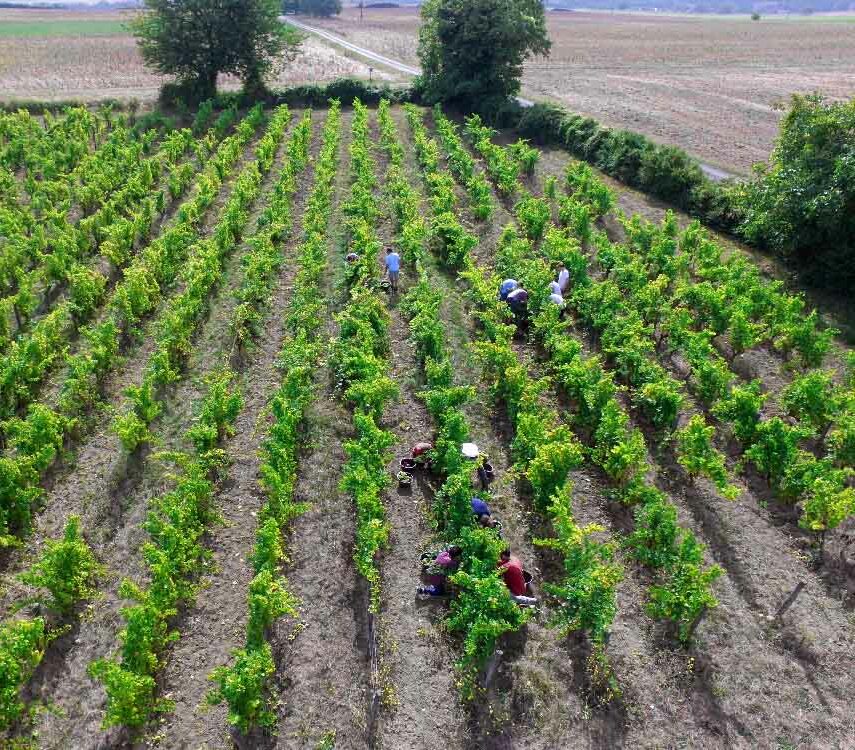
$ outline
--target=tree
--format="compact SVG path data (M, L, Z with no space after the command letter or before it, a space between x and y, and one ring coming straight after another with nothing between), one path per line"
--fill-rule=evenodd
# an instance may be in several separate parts
M791 108L784 118L769 164L758 166L758 179L738 186L737 205L745 217L739 230L751 243L771 250L802 265L809 281L847 290L855 278L855 136L855 101L826 103L820 95L793 96Z
M314 16L323 17L328 17L340 14L342 9L341 0L298 0L299 12Z
M301 37L293 27L281 24L278 18L281 6L280 0L145 0L145 10L136 17L131 25L146 63L161 73L175 75L183 96L199 102L215 95L218 73L232 73L239 77L250 94L263 90L264 77L279 65L294 58Z
M422 24L419 41L419 55L422 67L420 83L425 99L429 102L446 101L486 111L519 92L524 60L533 55L547 55L551 45L547 33L543 6L540 0L427 0L422 6Z

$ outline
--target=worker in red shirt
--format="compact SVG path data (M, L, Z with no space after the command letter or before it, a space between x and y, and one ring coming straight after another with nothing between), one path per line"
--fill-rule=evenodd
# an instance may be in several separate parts
M501 554L498 566L502 573L503 579L509 590L513 599L519 604L530 605L536 603L536 599L527 595L528 590L521 561L515 556L511 555L510 548L506 548Z

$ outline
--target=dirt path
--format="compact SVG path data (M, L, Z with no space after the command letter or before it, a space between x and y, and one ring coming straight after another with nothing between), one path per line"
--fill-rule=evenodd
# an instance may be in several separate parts
M170 652L169 661L159 680L162 694L176 699L175 707L150 734L167 736L174 747L228 745L229 737L226 706L206 706L205 697L211 686L208 677L215 667L229 663L231 652L244 645L247 614L246 598L253 571L249 559L256 540L256 517L264 499L258 484L259 450L266 434L268 402L281 381L276 362L284 339L282 319L288 305L296 271L295 251L302 239L301 219L313 180L313 170L309 167L300 175L292 211L295 220L290 236L283 244L285 261L274 289L266 320L256 345L247 352L241 386L244 397L244 407L236 423L236 435L227 446L231 461L228 481L217 494L216 504L225 521L224 527L212 529L208 546L211 550L213 574L206 578L193 606L182 622L182 638ZM316 115L311 150L313 160L319 152L322 118Z
M382 558L382 610L379 618L380 652L386 673L382 675L395 693L387 696L387 711L380 717L379 748L425 750L461 747L465 717L457 699L450 649L439 626L445 614L442 604L416 600L415 590L420 580L420 556L431 540L430 511L436 488L428 478L419 476L409 489L400 489L395 483L387 489L383 499L391 529L389 546ZM412 445L419 441L432 440L435 429L423 403L415 395L423 386L407 323L398 303L415 280L414 269L404 267L399 294L389 297L391 351L389 375L400 387L400 398L391 404L384 415L383 426L399 438L391 450L395 455L388 468L391 475L397 474L399 458L409 456ZM383 211L376 231L384 249L394 243L395 231L392 216ZM388 166L388 155L380 148L376 114L371 123L379 174L383 176ZM381 249L377 262L382 265L385 252ZM398 123L399 137L405 136ZM379 181L381 191L384 181L382 176Z
M99 731L105 698L104 688L86 675L90 661L116 652L117 635L124 623L119 613L124 602L118 595L118 585L125 576L142 582L148 577L138 550L146 538L143 526L150 498L166 489L169 466L149 460L150 450L129 458L110 429L110 420L105 420L79 453L74 472L55 489L43 514L39 517L35 538L39 541L28 548L31 552L40 547L46 537L57 537L70 514L80 514L83 528L99 559L106 565L109 574L101 596L71 634L65 636L50 650L31 683L32 695L57 709L43 715L39 728L42 747L68 747L125 746L128 735L121 730ZM229 293L240 277L236 252L226 268L224 282L214 293L212 313L195 338L193 351L185 375L166 400L166 418L153 426L165 446L176 447L183 444L183 433L192 421L191 407L201 393L199 380L223 361L220 353L227 352ZM139 381L154 344L150 336L117 379L125 385ZM281 146L276 166L267 177L247 229L250 233L265 196L279 170L283 151ZM206 223L206 230L213 226L230 190L225 188ZM249 145L234 173L234 179L252 156L253 144ZM111 396L117 402L122 390L114 381Z
M392 529L388 551L384 554L381 569L383 579L382 610L380 618L381 650L395 694L396 705L381 718L380 747L389 749L426 750L461 747L464 717L457 700L450 647L445 641L439 627L446 611L442 603L416 601L415 590L419 582L420 556L430 541L429 513L435 489L429 479L420 476L410 489L404 490L393 484L384 495L384 503ZM393 449L395 457L388 467L391 474L397 473L397 459L407 455L415 442L432 439L434 428L422 402L416 399L417 373L413 371L416 359L408 340L408 328L397 306L392 306L390 331L392 339L391 378L401 386L401 398L387 410L383 425L400 437Z
M290 563L287 568L288 589L301 600L300 622L278 621L273 639L274 651L279 667L276 678L281 698L276 746L283 749L314 748L326 738L334 738L336 748L357 750L365 747L368 694L367 634L362 607L362 587L352 562L355 522L351 499L337 487L346 458L342 444L352 437L350 413L334 398L327 368L321 367L316 374L317 396L307 412L306 452L300 459L294 500L311 503L308 511L294 521L288 544ZM348 193L350 127L352 112L342 111L340 157L328 247L328 272L321 293L335 308L344 244L341 207ZM318 324L324 327L320 341L337 336L337 326L330 315Z

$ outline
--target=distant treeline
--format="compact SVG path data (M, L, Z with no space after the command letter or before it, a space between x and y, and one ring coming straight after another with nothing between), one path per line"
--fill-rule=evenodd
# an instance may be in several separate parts
M652 10L678 12L727 14L741 13L780 14L778 13L807 14L817 12L838 12L855 11L855 0L550 0L547 4L547 8L556 9L640 10Z

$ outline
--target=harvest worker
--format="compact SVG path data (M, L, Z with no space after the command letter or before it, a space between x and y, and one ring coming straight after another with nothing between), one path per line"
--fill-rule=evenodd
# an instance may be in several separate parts
M515 556L511 555L510 548L505 548L501 554L498 566L502 573L503 579L509 590L512 598L519 604L527 605L536 604L536 599L527 595L528 591L528 586L525 579L521 561Z
M519 288L519 283L513 279L506 279L501 283L499 290L499 297L500 301L506 301L509 294L516 289Z
M472 510L475 516L480 517L485 515L490 517L491 512L487 503L479 497L476 496L471 498L471 504Z
M501 536L501 525L498 520L494 518L488 505L485 501L478 497L472 497L471 502L472 510L478 524L485 528L492 528Z
M411 448L411 457L425 468L430 468L432 462L430 453L433 449L432 443L428 442L418 442Z
M417 594L424 597L441 596L446 593L446 580L448 576L457 570L461 561L462 553L462 548L457 545L453 545L442 551L432 560L428 557L422 572L426 575L427 584L418 588Z
M500 522L496 518L491 515L482 515L477 518L477 520L480 526L484 528L491 528L501 540L502 532L502 527Z
M563 296L559 293L552 292L549 297L549 301L559 307L559 309L563 310L565 303Z
M561 287L557 281L552 281L549 285L550 294L555 294L562 295L563 293Z
M507 296L506 301L514 315L521 317L525 315L529 296L528 292L524 289L520 287L510 292Z
M569 272L563 262L559 262L557 267L558 269L557 282L559 286L559 290L562 295L568 290L570 281Z
M395 293L398 289L398 283L401 260L399 254L390 247L386 249L385 265L389 278L392 292Z
M359 255L355 252L351 252L346 255L346 260L348 264L352 265L356 263L359 259Z

